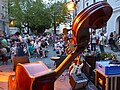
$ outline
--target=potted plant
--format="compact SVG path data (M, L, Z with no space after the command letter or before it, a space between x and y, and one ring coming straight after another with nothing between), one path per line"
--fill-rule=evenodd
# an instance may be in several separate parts
M116 56L112 53L104 52L100 52L102 53L98 53L97 56L98 56L100 60L116 60Z

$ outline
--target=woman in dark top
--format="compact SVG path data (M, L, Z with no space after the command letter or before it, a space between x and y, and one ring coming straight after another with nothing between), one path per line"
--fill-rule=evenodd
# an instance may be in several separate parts
M110 34L109 40L108 41L111 48L113 51L113 49L115 45L114 36L112 31Z

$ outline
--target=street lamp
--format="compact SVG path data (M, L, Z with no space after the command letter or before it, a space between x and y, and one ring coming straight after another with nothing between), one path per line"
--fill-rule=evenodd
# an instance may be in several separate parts
M76 8L76 4L72 1L71 1L67 3L66 8L67 6L68 11L72 11Z
M68 2L66 6L69 12L70 11L74 11L75 9L74 18L77 14L77 10L76 7L77 3L81 0L73 0L69 2Z
M77 7L76 9L77 3L81 0L72 0L66 4L66 7L68 11L73 13L72 15L72 19L74 19L74 18L77 14ZM71 32L70 35L71 37ZM69 23L71 24L71 22ZM74 11L74 10L75 10L76 11ZM70 25L70 26L71 26L72 25ZM72 11L73 11L73 12L72 12Z
M9 25L11 27L15 26L14 25L14 20L10 20Z
M14 26L12 25L14 25L14 21L12 20L10 23L10 25Z

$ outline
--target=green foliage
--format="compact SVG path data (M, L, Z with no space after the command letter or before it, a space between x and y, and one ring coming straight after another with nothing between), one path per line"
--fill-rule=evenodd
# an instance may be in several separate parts
M57 3L52 4L50 8L51 12L51 16L52 14L54 18L55 16L56 22L61 23L62 22L66 22L66 18L64 17L68 16L67 9L66 11L65 5L66 3L57 2Z
M24 26L29 28L33 31L37 30L38 31L41 33L43 33L45 29L45 28L49 28L53 26L54 20L58 23L58 24L62 22L66 22L67 11L65 7L65 3L59 2L55 3L51 3L47 4L43 3L43 0L36 0L36 2L32 0L8 0L8 5L9 15L9 19L12 20L14 19L15 23L14 22L14 26L17 26L22 27L23 24Z
M103 53L99 53L98 55L101 61L102 60L115 60L116 58L117 57L113 54L111 53L101 52Z

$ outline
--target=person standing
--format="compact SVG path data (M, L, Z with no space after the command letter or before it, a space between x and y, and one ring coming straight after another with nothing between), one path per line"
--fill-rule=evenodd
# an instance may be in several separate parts
M100 34L99 43L99 47L101 52L105 52L104 49L105 41L106 39L103 33Z
M23 39L19 32L16 32L16 36L17 36L19 42L22 43L23 43Z
M91 50L95 52L96 50L96 46L97 36L95 31L93 31L91 39L92 40L91 43Z
M111 48L112 51L115 45L114 36L112 31L110 34L109 40L108 41Z

